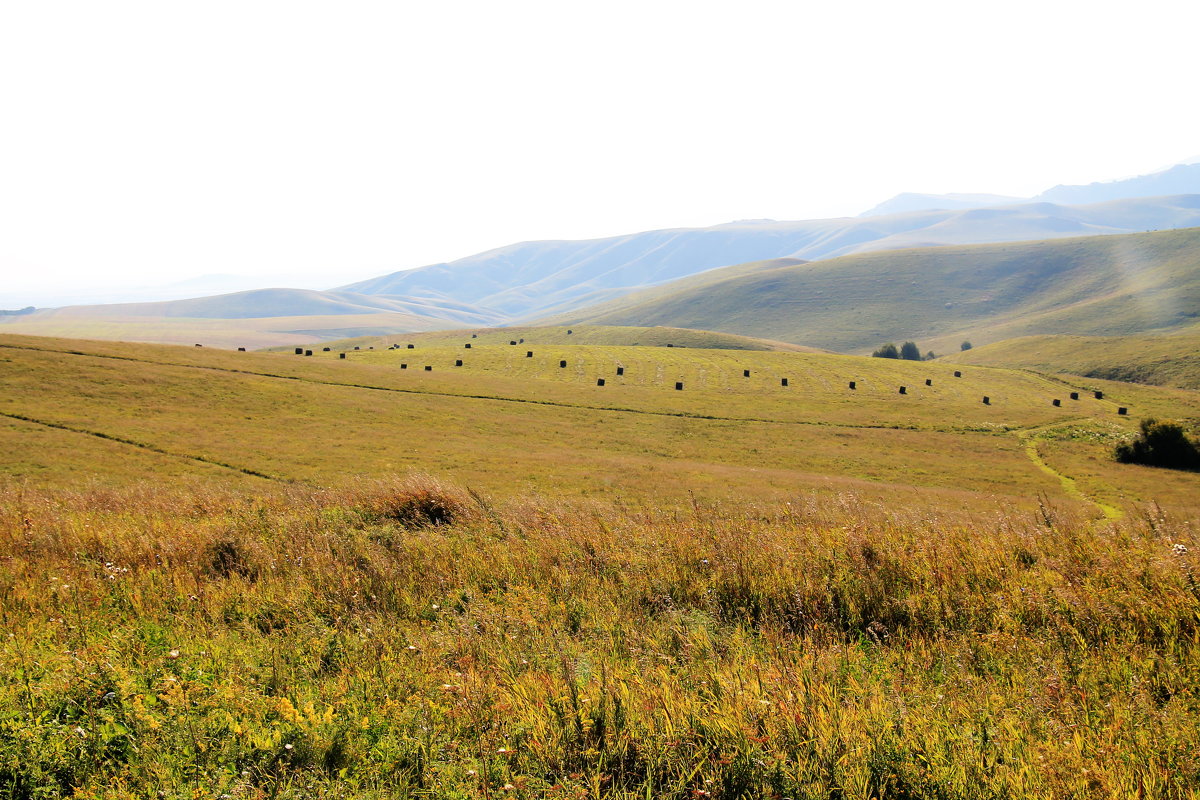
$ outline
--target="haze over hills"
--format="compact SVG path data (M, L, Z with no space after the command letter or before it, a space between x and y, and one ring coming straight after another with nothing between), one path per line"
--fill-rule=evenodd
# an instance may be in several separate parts
M956 246L861 254L770 269L736 267L705 274L703 281L658 287L580 312L556 317L555 322L624 325L664 325L715 330L800 343L842 352L868 352L886 341L915 340L939 353L957 349L962 338L981 343L1034 334L1119 335L1186 328L1200 320L1200 228L1187 230L1016 243Z
M228 346L296 345L337 338L476 326L508 325L548 318L570 321L577 310L615 301L618 309L645 299L639 293L680 280L692 281L672 287L673 292L731 278L734 273L710 275L709 271L737 267L739 275L785 265L772 260L817 261L876 251L1115 234L1200 226L1200 164L1176 166L1153 175L1086 187L1054 187L1041 197L1107 197L1115 194L1187 189L1196 193L1116 199L1086 205L1028 202L992 195L949 195L949 205L990 204L986 208L959 207L847 218L793 221L747 220L702 228L655 230L593 240L522 242L442 264L392 273L325 292L297 289L264 289L183 300L70 307L0 320L14 332L169 342L201 341ZM894 204L897 208L937 202L937 196L905 195Z
M257 290L185 300L43 309L17 316L0 316L0 327L11 333L173 343L199 343L227 347L295 346L351 336L376 335L472 326L491 326L505 323L506 317L448 300L375 297L350 293L281 288Z
M1116 201L1086 206L1061 206L1043 202L988 209L922 211L878 217L779 222L770 220L743 221L696 229L659 230L594 240L524 242L450 262L404 271L344 286L339 290L371 295L402 296L443 300L449 297L523 320L564 312L717 267L783 257L813 260L875 250L1122 233L1200 225L1200 194Z
M1032 202L1048 202L1058 204L1090 204L1122 199L1188 194L1200 194L1200 163L1184 163L1150 174L1120 180L1079 185L1058 185L1032 198L1023 198L984 194L942 194L902 193L876 206L859 216L867 217L924 210L981 208Z

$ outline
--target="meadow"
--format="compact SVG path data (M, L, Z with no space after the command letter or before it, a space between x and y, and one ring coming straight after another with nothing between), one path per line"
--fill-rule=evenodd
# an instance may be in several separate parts
M704 502L670 509L641 502L520 499L499 502L424 478L322 491L297 487L257 493L163 488L50 493L13 487L0 494L0 605L6 632L0 653L0 793L4 797L305 797L917 798L1196 797L1200 779L1200 591L1196 586L1197 519L1154 510L1107 524L1057 505L974 514L862 501L856 494L795 496L788 503Z
M1200 796L1200 503L1200 476L1115 463L1108 454L1147 415L1200 420L1200 397L1191 391L990 367L835 356L717 337L690 348L673 332L576 328L345 340L311 356L0 335L0 797L23 798L1075 798Z

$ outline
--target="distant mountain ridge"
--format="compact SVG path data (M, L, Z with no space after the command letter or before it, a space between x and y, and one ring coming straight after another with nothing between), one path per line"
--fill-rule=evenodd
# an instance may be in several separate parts
M535 241L511 245L450 262L401 271L344 286L334 291L446 301L450 298L522 321L563 313L716 268L776 258L794 258L808 261L878 250L992 242L1019 241L1200 226L1200 193L1194 195L1114 201L1084 206L1031 203L983 209L921 211L883 216L783 222L767 220L735 222L705 228L660 230L584 241Z
M1079 185L1058 185L1032 198L1023 198L984 194L943 194L902 193L864 212L860 217L868 217L935 209L945 210L992 207L1024 203L1045 202L1063 205L1085 205L1115 200L1189 194L1200 194L1200 163L1182 163L1154 173L1120 180Z
M939 353L955 350L964 338L978 345L1019 336L1046 334L1116 336L1187 329L1200 323L1200 227L1184 230L1026 242L982 244L855 254L821 261L786 265L750 264L716 270L552 319L554 324L665 326L702 329L798 343L843 352L866 353L886 342L912 340Z

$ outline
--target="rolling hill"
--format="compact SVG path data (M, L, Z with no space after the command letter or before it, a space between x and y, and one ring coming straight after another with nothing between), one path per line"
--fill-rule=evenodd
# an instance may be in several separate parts
M1009 339L947 356L946 360L956 363L1021 368L1148 384L1200 389L1200 324L1168 336L1119 336L1115 337L1055 336L1034 336Z
M1200 313L1200 229L1036 242L931 248L856 255L771 269L733 268L728 280L720 280L722 271L707 273L702 285L663 286L554 320L559 323L694 327L793 342L844 352L868 352L882 342L912 339L938 352L955 351L963 338L979 344L1032 334L1119 335L1184 328L1195 323Z
M448 298L511 316L516 321L540 318L616 298L639 288L653 286L720 267L778 258L825 259L853 253L904 248L1114 234L1200 225L1200 194L1109 202L1088 206L1060 206L1044 202L987 209L923 211L885 216L785 222L759 220L730 223L707 228L663 230L585 241L546 241L515 244L454 261L394 273L341 287L340 291L395 297L424 298L441 303Z
M520 326L501 328L484 328L413 333L402 336L362 336L324 342L334 350L406 348L409 342L419 347L445 345L460 347L468 343L475 347L497 345L512 346L512 342L523 345L594 345L632 347L651 347L803 352L825 352L818 349L790 343L712 331L665 327L585 326ZM273 348L285 353L288 348Z

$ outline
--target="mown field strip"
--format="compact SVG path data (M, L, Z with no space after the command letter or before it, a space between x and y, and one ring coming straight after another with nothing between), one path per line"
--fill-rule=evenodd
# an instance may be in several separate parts
M246 375L337 387L396 393L560 407L573 409L719 421L844 428L892 430L933 431L953 433L974 433L1003 434L1012 430L1011 426L954 425L925 425L914 423L869 423L835 422L820 420L792 420L746 416L726 416L683 411L660 411L620 406L605 406L484 394L459 393L425 389L390 387L349 382L331 381L308 377L226 367L183 363L104 354L88 353L84 351L0 344L0 348L4 348L142 363L154 365Z
M288 479L206 457L183 453L174 452L155 445L103 432L90 430L25 415L0 411L0 416L50 428L88 436L129 446L167 456L219 467L241 473L250 476L278 482L293 482Z

